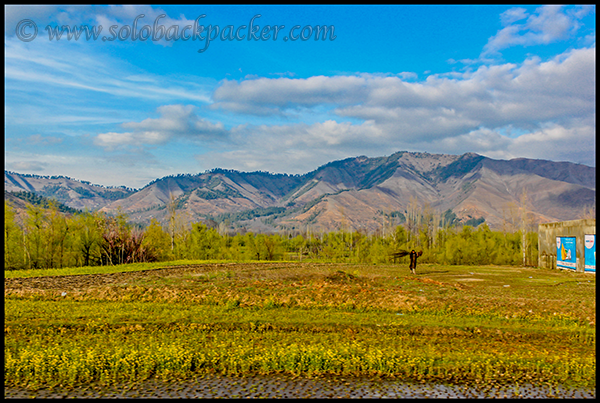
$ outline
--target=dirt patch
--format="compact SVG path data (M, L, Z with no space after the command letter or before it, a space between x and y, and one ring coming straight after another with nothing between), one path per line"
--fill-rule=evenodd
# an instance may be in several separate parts
M186 274L196 275L225 268L226 266L222 264L210 264L206 265L199 265L181 266L158 269L104 274L94 274L59 276L49 276L22 278L4 278L5 293L17 290L50 290L73 291L81 291L92 288L114 285L124 285L132 280L173 277Z

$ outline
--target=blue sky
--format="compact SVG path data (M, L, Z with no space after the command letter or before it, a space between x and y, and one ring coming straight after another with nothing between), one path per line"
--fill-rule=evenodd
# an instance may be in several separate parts
M199 6L5 6L5 170L42 175L63 175L108 186L142 187L155 178L182 173L197 173L214 168L296 174L309 172L328 162L361 155L376 157L403 151L455 154L473 152L496 159L531 158L573 162L595 166L595 6ZM49 33L64 26L103 27L97 39L51 38ZM315 40L316 26L328 27L328 35ZM207 44L206 35L209 25L215 38ZM200 25L205 32L191 32Z

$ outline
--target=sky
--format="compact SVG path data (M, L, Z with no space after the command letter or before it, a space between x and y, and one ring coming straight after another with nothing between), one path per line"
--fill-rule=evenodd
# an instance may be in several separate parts
M595 167L596 126L595 115L595 6L396 6L240 5L216 6L23 6L5 6L5 170L38 175L61 175L102 185L141 188L153 180L170 175L199 173L216 168L295 174L308 173L329 162L357 156L380 157L403 151L459 155L470 152L496 159L528 158L571 162Z

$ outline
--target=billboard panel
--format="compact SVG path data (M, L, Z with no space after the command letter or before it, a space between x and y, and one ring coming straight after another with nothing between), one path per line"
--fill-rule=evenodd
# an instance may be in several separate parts
M586 234L584 238L585 250L585 272L595 272L596 264L596 247L595 245L596 235L588 235Z
M576 256L576 237L556 237L557 247L557 267L569 269L576 270L576 262L577 264Z

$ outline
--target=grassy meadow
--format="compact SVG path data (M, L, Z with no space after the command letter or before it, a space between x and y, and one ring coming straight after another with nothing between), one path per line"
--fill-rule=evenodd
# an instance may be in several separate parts
M301 262L222 262L181 261L175 262L87 268L5 272L5 386L36 387L70 387L90 383L136 382L151 378L184 379L208 373L237 374L259 374L381 376L415 382L436 382L490 386L521 383L595 387L595 279L595 275L556 270L502 266L470 266L420 265L413 276L406 265L373 265Z

